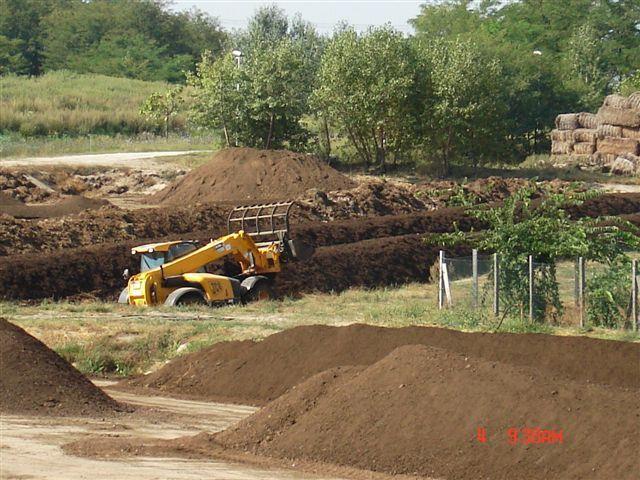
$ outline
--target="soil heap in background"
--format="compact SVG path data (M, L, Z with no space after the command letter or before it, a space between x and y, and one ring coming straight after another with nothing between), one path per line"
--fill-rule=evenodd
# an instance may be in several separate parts
M354 187L355 183L314 156L282 150L260 150L249 148L228 148L218 152L205 164L193 170L176 182L151 197L150 203L183 204L213 202L235 202L256 203L254 202L292 199L303 194L309 189L332 190L345 189Z
M57 193L40 187L34 183L35 179L24 173L15 173L5 169L0 169L0 193L6 194L23 202L41 202L49 199L52 197L58 197Z
M456 480L532 478L595 479L632 478L640 469L640 458L637 454L640 431L637 410L640 399L639 390L557 380L532 368L489 361L476 357L420 345L400 347L369 367L343 367L323 372L302 383L236 426L211 438L203 435L192 440L193 444L218 442L227 447L292 460L305 459L394 474L409 474ZM524 429L562 430L562 442L538 443L542 437ZM517 428L517 443L510 444L508 431ZM478 428L486 428L486 443L478 439Z
M636 344L575 337L562 337L538 334L495 334L465 333L445 329L421 327L387 328L364 325L337 327L315 325L294 328L272 335L261 341L223 342L197 352L176 358L156 372L125 383L123 387L149 387L172 393L188 395L206 399L261 405L280 396L293 386L324 370L345 365L369 365L378 361L398 347L411 344L421 344L517 365L532 365L549 377L612 385L619 387L640 387L640 372L637 367L637 360L640 356L640 345Z
M95 210L111 204L106 200L88 198L81 196L68 196L50 204L32 204L28 205L21 203L10 203L2 198L0 201L0 214L4 214L9 215L15 218L27 219L48 218L61 217L82 212L86 210Z
M40 415L81 415L86 416L103 415L122 410L121 406L92 383L65 360L41 342L20 328L0 317L0 412L15 414L24 413Z

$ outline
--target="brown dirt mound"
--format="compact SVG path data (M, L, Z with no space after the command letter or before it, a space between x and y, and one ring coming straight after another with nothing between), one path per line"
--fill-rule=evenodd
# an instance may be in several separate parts
M304 194L310 189L335 190L355 187L355 183L315 157L283 150L258 150L250 148L228 148L216 153L209 162L190 172L181 179L155 195L149 200L154 203L181 204L221 201L233 201L253 203L258 201L292 199Z
M340 292L352 287L362 287L369 288L399 285L412 282L431 282L430 269L437 262L439 247L425 244L425 235L412 234L401 236L377 238L350 243L319 248L309 261L286 264L282 271L276 278L276 291L282 296L294 296L315 291L328 292ZM463 244L447 250L448 255L455 256L471 255L470 249Z
M213 205L201 205L193 207L176 207L169 209L142 209L131 211L125 211L112 206L62 217L31 220L17 219L7 216L0 216L0 256L34 252L44 252L112 242L135 240L153 239L152 242L164 238L189 234L187 238L207 239L218 236L226 231L227 209ZM191 235L194 230L200 233Z
M61 357L22 329L0 317L0 410L4 413L22 413L54 415L102 415L122 410L121 406L93 384L77 370Z
M300 385L236 426L215 436L215 440L228 447L282 458L312 460L395 474L410 474L451 479L561 478L566 479L596 478L601 479L628 478L640 469L640 457L631 453L637 451L640 428L636 411L640 396L637 389L632 390L556 380L531 368L519 367L421 345L400 347L370 366L325 371ZM527 443L526 428L563 431L563 443L545 444ZM511 446L507 432L513 428L518 429L519 442ZM480 443L476 436L479 427L487 428L488 441ZM616 405L603 412L604 405ZM199 437L206 444L210 439Z
M0 169L0 191L23 202L42 202L58 195L56 192L52 192L39 187L31 180L29 176L23 173L17 173L4 169Z
M533 367L549 377L632 388L640 387L640 372L637 367L640 345L636 344L575 337L561 337L538 334L496 334L464 333L445 329L424 327L386 328L363 325L335 327L317 325L298 327L272 335L260 342L247 341L218 343L204 350L177 358L156 372L124 383L123 386L148 387L171 393L185 394L210 399L261 405L280 396L287 390L315 374L336 366L373 364L398 347L410 344L422 344L480 357L488 360Z
M5 214L17 218L31 219L36 218L45 218L60 217L77 213L87 210L94 210L111 204L107 200L92 199L81 196L70 196L51 204L33 204L29 205L21 204L8 204L0 205L0 214Z

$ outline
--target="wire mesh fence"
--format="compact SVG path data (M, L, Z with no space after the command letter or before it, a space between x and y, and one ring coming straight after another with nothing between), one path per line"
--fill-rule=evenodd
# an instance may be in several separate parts
M474 251L472 256L449 258L441 251L439 266L439 308L472 310L482 316L519 318L523 321L585 327L630 328L636 330L639 325L638 290L640 283L637 260L607 264L592 261L588 262L581 258L554 263L538 262L530 255L526 261L510 261L498 255L482 255Z

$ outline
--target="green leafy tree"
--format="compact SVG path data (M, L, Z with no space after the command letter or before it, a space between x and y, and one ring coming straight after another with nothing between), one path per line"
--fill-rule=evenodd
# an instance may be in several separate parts
M23 54L23 41L19 39L10 39L3 35L0 35L0 75L3 75L11 73L18 74L28 74L30 70L30 66L28 61Z
M346 29L336 35L328 44L321 61L316 89L313 95L314 106L334 122L338 130L347 137L361 160L367 165L375 163L384 168L389 154L396 160L411 147L411 136L414 120L411 98L413 93L415 72L412 61L413 53L407 40L399 33L388 27L378 27L359 35L352 29Z
M635 92L640 92L640 68L633 73L622 80L619 88L619 92L623 95L627 96Z
M176 86L169 89L165 92L155 92L148 97L140 108L140 114L149 120L161 123L163 128L164 136L168 137L169 131L171 126L172 120L177 114L184 101L182 95L182 86Z
M166 3L153 0L95 0L88 2L75 0L74 8L61 8L52 10L43 20L44 44L44 68L48 70L69 69L79 72L97 72L117 76L125 75L147 80L166 80L175 82L184 80L184 70L192 70L205 47L216 55L222 51L226 36L216 20L199 11L176 13L165 10Z
M297 17L290 23L283 11L276 7L265 7L258 10L249 23L248 29L235 37L233 46L241 52L241 57L236 60L228 53L216 62L204 57L195 74L189 77L189 83L194 86L195 101L191 116L192 123L204 127L222 128L228 146L232 140L237 144L266 148L277 148L286 145L296 148L304 148L308 138L308 133L301 124L302 117L309 111L308 102L314 82L322 41L310 24Z
M503 90L501 83L502 70L498 59L487 55L474 43L464 40L440 41L421 43L419 51L424 63L423 67L429 75L431 96L426 98L422 123L427 144L425 147L438 159L441 171L445 175L449 174L452 160L457 159L465 159L475 165L486 159L493 159L500 150L502 140L506 135L504 118L507 108L504 103Z
M52 12L58 9L71 8L80 1L77 0L0 0L0 36L5 38L0 45L0 56L3 60L5 71L20 74L38 75L43 72L44 49L46 38L44 23L45 18Z
M187 80L188 84L193 87L191 91L193 101L189 116L191 122L201 128L222 130L227 148L232 145L232 135L237 137L243 130L241 119L241 108L243 108L243 95L240 90L241 75L233 56L229 53L214 60L205 52L200 63L196 66L196 72L188 75Z
M601 103L609 79L603 70L600 50L601 46L596 29L591 24L585 24L580 26L570 38L565 59L567 63L565 76L569 86L578 93L584 105L594 111Z

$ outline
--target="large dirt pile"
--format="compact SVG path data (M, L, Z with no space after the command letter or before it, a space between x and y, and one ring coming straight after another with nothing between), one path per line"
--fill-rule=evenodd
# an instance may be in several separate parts
M268 337L260 342L245 341L219 343L198 352L177 358L156 372L125 383L124 387L148 387L172 393L185 394L210 399L261 405L280 396L292 387L325 370L343 365L372 365L398 347L413 344L419 344L442 348L459 353L522 366L532 366L550 378L605 384L617 387L636 388L640 387L640 372L637 367L640 345L636 344L572 337L561 337L545 335L490 334L466 333L437 328L411 327L398 329L359 325L344 327L316 326L297 327Z
M183 204L202 202L238 202L255 203L260 201L292 199L304 194L310 189L335 190L355 187L355 183L315 157L283 150L258 150L250 148L228 148L216 153L209 162L193 170L176 182L153 196L150 201L154 203Z
M66 361L38 340L20 328L0 317L0 410L4 413L22 413L54 415L102 415L121 410L121 406L103 392Z
M640 425L637 418L638 390L555 380L548 374L530 368L487 360L474 356L418 345L400 347L367 367L340 368L323 372L291 390L252 416L213 438L227 447L293 460L302 459L350 466L393 474L408 474L460 480L483 478L530 478L597 479L630 478L640 469L640 458L636 455ZM541 438L526 429L562 431L562 443L537 443ZM477 428L486 428L487 440L484 444L477 439ZM512 446L508 435L509 429L517 429L518 441ZM201 435L199 440L206 444L211 440Z

